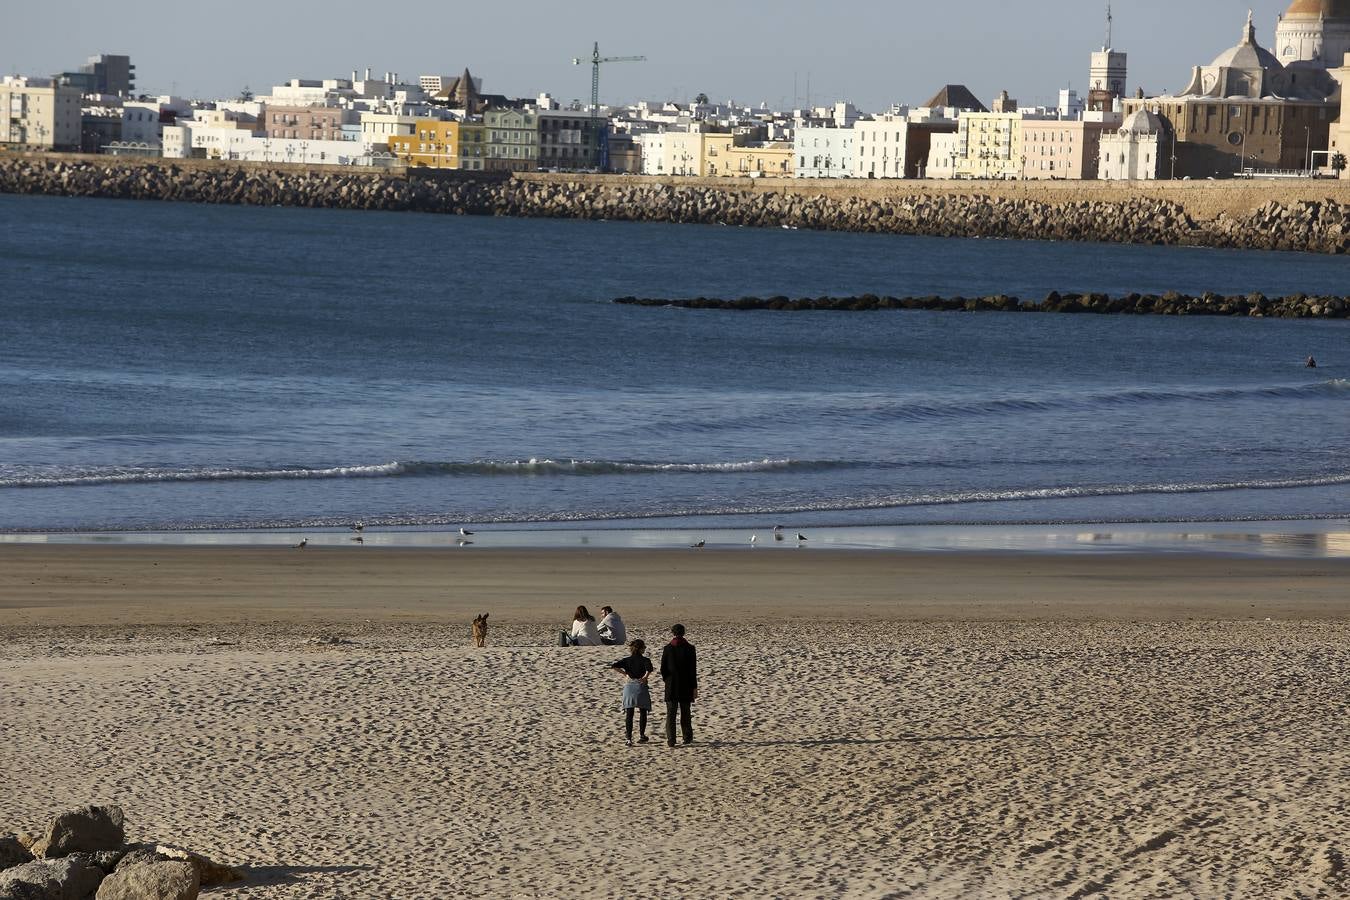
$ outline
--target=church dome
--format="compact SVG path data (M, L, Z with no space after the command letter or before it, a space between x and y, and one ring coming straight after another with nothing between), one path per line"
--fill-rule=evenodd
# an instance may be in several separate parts
M1294 0L1285 14L1285 18L1307 18L1350 19L1350 0Z
M1145 109L1141 108L1132 113L1124 119L1119 131L1122 135L1143 135L1164 133L1165 124L1162 118L1156 114Z
M1211 68L1260 69L1279 71L1284 68L1275 55L1256 43L1254 25L1249 14L1241 42L1218 56L1211 64Z

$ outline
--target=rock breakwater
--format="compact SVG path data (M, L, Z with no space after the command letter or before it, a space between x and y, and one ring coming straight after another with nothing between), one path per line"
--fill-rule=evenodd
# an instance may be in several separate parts
M32 157L0 158L0 192L187 202L413 211L449 214L620 220L753 227L773 227L936 236L1107 242L1345 253L1350 250L1350 206L1332 200L1267 203L1245 215L1196 220L1177 202L1150 196L1124 194L1122 200L1072 199L1052 203L1023 198L997 197L962 191L935 192L930 182L924 192L875 196L860 188L858 194L782 192L631 179L576 178L565 180L412 171L406 174L285 167L274 169L197 161L132 162Z
M1235 316L1282 318L1350 318L1350 297L1338 297L1297 295L1271 298L1258 293L1228 297L1211 293L1193 295L1170 292L1163 294L1130 294L1119 298L1097 293L1051 293L1041 300L1027 300L1005 295L974 297L903 297L870 295L789 299L784 296L725 299L708 298L676 299L624 297L614 299L615 304L649 307L669 307L706 310L832 311L923 310L982 312L1115 314L1124 315Z

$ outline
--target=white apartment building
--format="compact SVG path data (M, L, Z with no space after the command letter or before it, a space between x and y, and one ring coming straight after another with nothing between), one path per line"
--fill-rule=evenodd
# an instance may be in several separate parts
M18 76L5 76L0 85L0 144L46 149L78 149L81 142L81 92L79 88L57 82L51 79L41 79Z
M936 179L953 179L956 174L956 162L959 155L960 139L958 132L932 134L925 177Z
M861 178L900 178L925 176L930 156L930 140L938 134L956 129L956 122L945 108L919 108L911 110L901 107L900 111L881 115L869 120L861 120L854 124L855 138L854 175ZM909 159L912 152L916 158Z
M856 127L830 127L806 126L795 129L793 143L795 178L840 178L854 176L854 147L856 136Z
M908 123L905 114L884 114L872 119L857 122L854 127L856 135L855 176L863 178L903 178L905 170L906 142Z
M364 141L273 138L254 132L248 123L200 120L162 128L163 156L167 158L198 158L261 162L337 165L371 165L372 145Z
M662 175L669 174L666 170L666 134L662 132L650 132L634 135L641 151L641 175Z

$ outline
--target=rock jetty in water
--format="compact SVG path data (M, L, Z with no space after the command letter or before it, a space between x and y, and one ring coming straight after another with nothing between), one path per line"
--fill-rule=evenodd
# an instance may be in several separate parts
M939 236L1107 242L1342 253L1350 251L1350 206L1331 200L1270 201L1244 215L1219 214L1211 219L1193 219L1180 203L1155 196L1123 193L1117 201L1068 197L1052 202L1022 197L1002 197L927 186L907 195L902 181L888 194L875 195L871 186L819 194L664 182L659 180L510 175L416 170L394 174L364 170L316 169L166 160L151 163L99 159L24 156L0 160L0 193L35 194L227 204L274 205L455 214L703 224Z
M1298 295L1270 298L1258 293L1239 296L1223 296L1211 293L1192 295L1170 292L1163 294L1133 294L1113 298L1106 294L1051 293L1038 302L1004 295L973 297L903 297L870 295L789 299L784 296L721 299L709 298L675 299L624 297L613 299L615 304L648 307L668 307L705 310L757 311L838 311L919 310L982 312L1067 313L1137 315L1241 316L1279 318L1345 318L1350 316L1350 298Z

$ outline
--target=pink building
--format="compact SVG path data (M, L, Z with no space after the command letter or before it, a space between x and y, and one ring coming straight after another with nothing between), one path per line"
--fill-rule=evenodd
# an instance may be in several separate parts
M1099 122L1023 119L1021 123L1022 131L1022 179L1069 180L1093 179L1097 178L1097 165L1101 135L1109 126Z
M264 108L263 125L267 137L278 139L290 139L336 141L344 139L342 125L355 123L360 120L353 111L333 107L315 106L279 106L269 105Z

